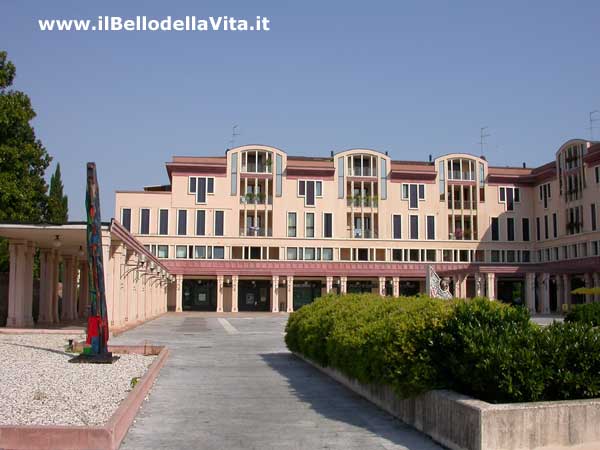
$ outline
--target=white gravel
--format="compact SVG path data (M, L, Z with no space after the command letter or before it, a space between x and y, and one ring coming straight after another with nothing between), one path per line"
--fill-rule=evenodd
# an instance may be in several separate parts
M102 425L108 420L131 389L131 380L135 377L141 377L156 357L133 354L119 355L120 359L112 364L72 364L67 361L75 355L64 352L68 339L84 340L86 336L78 335L32 335L0 335L0 425Z

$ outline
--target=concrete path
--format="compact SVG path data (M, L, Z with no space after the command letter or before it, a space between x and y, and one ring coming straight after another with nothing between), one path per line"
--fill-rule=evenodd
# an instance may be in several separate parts
M293 356L285 348L283 333L287 316L266 314L230 316L201 313L168 314L115 338L111 342L120 344L149 342L169 345L171 354L152 391L123 442L121 449L207 449L224 450L233 449L288 450L333 449L348 450L395 449L430 450L442 448L425 436L408 427Z

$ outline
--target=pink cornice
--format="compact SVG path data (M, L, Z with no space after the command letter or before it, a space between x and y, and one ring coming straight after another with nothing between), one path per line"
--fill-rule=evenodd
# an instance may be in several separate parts
M289 275L306 277L345 276L357 278L376 278L380 276L393 277L425 277L428 263L389 263L367 262L275 261L243 261L221 260L162 260L171 273L183 275L229 275L258 276ZM468 264L446 263L433 264L436 271L443 271L465 269Z

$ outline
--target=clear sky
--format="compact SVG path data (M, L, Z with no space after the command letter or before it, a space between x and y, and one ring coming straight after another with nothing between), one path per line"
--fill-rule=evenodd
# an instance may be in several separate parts
M173 155L222 155L229 145L233 123L240 125L236 145L260 143L276 146L294 155L321 155L353 147L366 147L389 152L394 159L423 159L454 151L479 154L480 126L490 127L484 154L493 165L536 165L550 161L557 148L570 137L589 137L588 112L600 108L600 1L367 1L166 1L54 1L2 0L0 15L0 46L17 66L16 88L28 93L38 114L33 126L54 160L47 177L60 161L72 220L84 219L85 162L97 162L104 220L114 216L114 191L169 182L163 163ZM36 26L39 18L94 18L99 15L195 16L224 15L253 18L257 14L271 18L270 33L197 32L115 33L40 32Z

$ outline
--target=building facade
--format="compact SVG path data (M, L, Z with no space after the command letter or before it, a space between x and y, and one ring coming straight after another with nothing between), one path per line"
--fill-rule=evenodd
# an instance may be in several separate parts
M455 297L487 296L509 302L526 304L532 312L546 313L562 310L564 304L598 301L599 297L571 295L571 291L580 286L600 286L600 232L598 228L600 201L600 144L575 138L561 145L550 163L535 168L490 166L485 158L456 152L423 162L393 160L388 154L366 149L353 149L322 157L296 157L271 146L251 145L228 149L223 157L174 157L166 165L169 184L116 193L116 217L177 279L168 289L168 308L175 310L252 311L292 311L327 292L372 292L384 295L410 295L425 291L426 268L431 264L440 275L449 278Z

